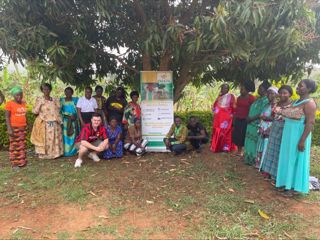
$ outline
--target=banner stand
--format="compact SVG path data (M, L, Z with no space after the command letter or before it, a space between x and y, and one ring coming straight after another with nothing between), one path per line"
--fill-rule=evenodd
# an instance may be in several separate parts
M140 71L141 110L142 132L143 138L148 140L147 151L150 152L168 152L163 141L173 122L173 86L172 71Z

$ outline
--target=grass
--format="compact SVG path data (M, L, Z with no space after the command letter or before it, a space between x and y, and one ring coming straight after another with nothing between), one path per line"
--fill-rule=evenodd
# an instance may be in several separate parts
M21 221L29 213L41 214L41 209L50 208L54 214L55 206L82 209L89 215L79 219L75 215L72 221L84 222L88 218L87 228L77 226L73 229L61 230L54 233L47 229L45 235L50 238L61 239L82 239L105 238L128 239L136 238L143 239L157 238L206 239L218 238L237 239L259 238L264 239L284 239L288 233L293 239L316 239L319 235L305 229L316 229L320 227L319 215L306 216L289 209L296 204L307 202L305 211L309 213L308 206L320 204L320 192L312 192L307 196L288 201L280 198L275 191L259 184L264 182L254 170L245 167L239 162L221 155L219 159L214 159L213 155L187 158L188 165L180 160L186 157L167 158L165 154L151 155L143 157L149 160L142 164L129 157L129 164L118 161L101 162L97 164L87 161L81 169L74 169L73 162L65 159L50 161L31 159L29 167L17 172L13 171L7 166L0 168L0 192L2 201L0 201L0 221L28 225L33 223ZM21 239L37 239L44 234L40 228L36 233L20 229L14 233L0 234L0 238ZM314 148L311 164L311 174L320 178L320 169L317 157L320 153L320 148ZM263 219L258 213L259 208L270 216L269 220ZM245 178L250 174L257 175L250 180ZM43 221L52 218L48 216ZM63 209L59 214L64 215ZM248 199L255 202L247 202Z

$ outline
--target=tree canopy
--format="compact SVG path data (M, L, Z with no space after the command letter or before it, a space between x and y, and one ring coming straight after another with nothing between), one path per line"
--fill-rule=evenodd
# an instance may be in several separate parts
M118 82L137 87L139 80L139 70L172 70L174 74L175 92L175 100L180 99L183 88L189 83L199 84L222 80L237 82L258 79L263 80L272 79L277 80L284 76L297 78L308 61L319 62L319 52L320 46L318 38L319 24L316 5L311 1L307 4L301 0L179 0L72 0L3 0L0 4L0 47L5 55L15 62L25 62L43 80L59 78L64 82L79 86L90 84L97 78L102 78L109 74L116 74Z

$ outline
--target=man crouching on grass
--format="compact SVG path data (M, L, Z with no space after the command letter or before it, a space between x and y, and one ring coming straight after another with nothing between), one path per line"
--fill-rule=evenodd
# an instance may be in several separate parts
M106 130L104 126L102 126L102 116L98 113L94 113L91 119L91 123L86 124L82 129L80 134L76 140L76 144L75 145L78 150L79 148L79 154L78 158L75 163L74 168L81 167L83 160L84 156L86 155L90 158L95 162L101 161L97 154L106 150L109 146Z

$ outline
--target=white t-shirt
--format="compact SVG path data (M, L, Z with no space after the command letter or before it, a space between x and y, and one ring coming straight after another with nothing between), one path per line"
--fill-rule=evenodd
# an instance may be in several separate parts
M98 109L98 106L95 98L91 97L92 98L88 99L85 97L80 97L77 103L76 107L81 109L81 112L95 112L95 109Z

